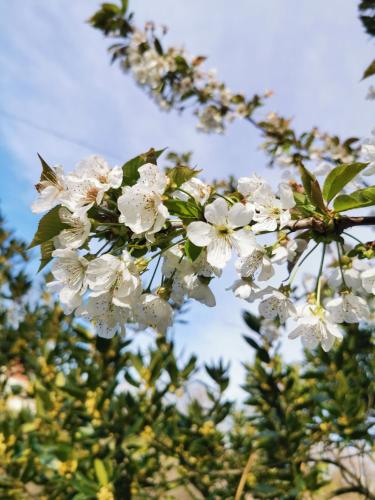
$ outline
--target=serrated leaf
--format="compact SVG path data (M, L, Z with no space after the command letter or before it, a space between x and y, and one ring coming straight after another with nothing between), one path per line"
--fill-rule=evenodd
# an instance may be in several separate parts
M375 205L375 185L367 188L361 189L347 195L338 195L334 201L334 208L337 212L341 212L349 210L356 208L361 208L373 206Z
M52 253L55 249L54 245L53 240L49 240L47 241L42 243L41 246L41 254L40 265L38 269L38 273L39 272L52 260Z
M108 480L108 475L104 464L102 460L98 459L94 459L94 465L96 476L101 486L107 486L109 481Z
M368 66L364 72L363 77L362 75L362 80L367 78L375 74L375 60L373 60L369 66Z
M201 208L194 203L190 201L172 200L168 200L163 203L168 209L171 215L177 216L184 220L196 220L201 218Z
M299 169L301 174L301 178L305 191L306 195L310 201L314 206L322 211L326 211L326 209L323 197L319 183L314 175L300 163Z
M199 247L193 244L190 240L186 240L184 248L185 252L185 255L193 262L198 258L201 253L203 249L203 247Z
M172 187L178 187L192 178L198 174L201 170L196 170L191 168L187 166L177 166L172 168L167 172L167 176L169 177Z
M368 163L352 163L350 164L340 165L332 170L327 176L324 182L323 189L323 195L325 200L329 202L352 180L365 168L367 167Z
M40 245L45 242L53 238L59 234L63 230L69 227L69 226L61 222L59 215L60 206L57 206L52 209L40 219L37 230L33 239L29 247L30 248Z
M135 157L124 164L122 168L123 170L123 185L130 186L134 185L137 181L139 177L139 173L138 171L141 166L147 163L151 163L156 164L157 160L161 154L166 150L164 149L156 151L152 148L147 152L142 154Z

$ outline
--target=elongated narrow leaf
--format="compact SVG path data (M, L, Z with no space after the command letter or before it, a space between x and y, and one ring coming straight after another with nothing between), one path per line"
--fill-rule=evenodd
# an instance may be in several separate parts
M99 482L101 486L105 486L108 485L108 477L106 469L104 464L102 460L98 459L94 459L94 466L96 475Z
M61 222L59 215L60 206L56 206L41 218L39 222L37 231L29 247L30 248L40 245L45 242L53 238L59 234L62 230L68 228L69 226Z
M375 74L375 60L373 60L369 66L366 69L363 75L362 79L365 79Z
M299 167L301 175L301 179L305 190L306 195L312 204L317 208L324 212L326 208L321 190L319 183L314 175L307 169L301 164Z
M349 164L341 165L332 170L328 175L325 180L323 187L323 193L324 199L328 202L332 200L336 195L338 193L352 180L365 168L367 167L368 163L353 163Z
M337 212L341 212L357 208L369 207L375 205L375 186L359 190L358 190L348 195L338 195L334 201L334 208Z
M127 162L123 166L123 185L129 186L134 185L137 181L139 177L139 173L138 171L141 166L147 163L152 163L156 164L157 160L161 154L166 150L164 149L156 151L153 149L151 149L147 152L142 154L135 157Z

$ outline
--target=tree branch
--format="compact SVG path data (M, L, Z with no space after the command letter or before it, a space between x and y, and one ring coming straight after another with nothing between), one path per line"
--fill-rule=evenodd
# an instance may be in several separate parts
M289 228L291 232L302 230L313 229L313 230L322 234L335 232L340 235L345 229L352 227L375 225L375 216L353 217L355 216L342 216L338 219L333 219L333 228L331 223L327 223L322 220L312 217L290 222L287 227Z

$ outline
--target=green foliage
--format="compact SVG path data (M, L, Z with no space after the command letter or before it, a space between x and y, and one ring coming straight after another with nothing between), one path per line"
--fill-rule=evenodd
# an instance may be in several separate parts
M181 185L197 175L201 171L192 169L190 167L181 165L177 165L177 166L168 170L167 174L170 180L171 186L175 188L180 187Z
M57 236L60 232L68 227L67 225L61 222L59 214L60 206L56 206L44 215L40 220L38 224L38 228L30 245L29 248L32 248L48 241Z
M360 208L369 207L375 205L375 187L373 186L367 188L361 189L347 195L345 194L337 196L334 202L334 208L337 212L341 212L350 210L356 208Z
M301 164L299 166L302 181L305 191L307 198L309 199L313 206L320 210L320 211L325 212L326 210L325 204L323 198L322 192L319 184L315 176L310 172Z
M134 185L137 181L139 177L138 169L143 165L147 163L151 163L156 164L159 157L166 149L156 151L152 148L147 152L139 155L130 160L123 165L123 185L130 186Z
M203 249L202 247L198 247L191 242L190 240L186 240L184 247L185 253L185 254L192 262L196 260L199 256L201 253Z
M244 338L255 354L254 361L246 363L245 407L240 409L227 400L225 392L229 384L229 367L222 361L204 365L210 382L194 396L193 389L197 374L197 360L194 355L183 361L176 358L174 342L162 337L138 351L132 344L131 334L126 338L115 337L99 350L97 341L86 328L63 314L62 309L43 292L33 307L26 298L31 286L22 265L27 262L26 245L15 239L0 223L0 281L1 287L0 310L0 408L0 497L24 500L32 498L121 500L135 498L177 498L188 490L197 498L233 498L249 456L252 464L246 475L244 490L255 498L296 499L318 494L329 480L328 462L344 473L344 465L333 452L369 453L372 445L375 395L373 332L351 326L341 345L327 354L321 350L307 354L302 366L285 363L269 340L261 336L259 318L246 312L244 318L252 333ZM357 488L367 491L358 477Z
M165 205L168 209L170 214L179 217L184 221L188 222L192 220L196 220L202 218L202 208L194 201L183 201L170 199L164 202Z
M353 163L351 164L341 165L331 170L327 176L324 183L323 188L323 197L328 203L352 180L365 168L367 167L368 163Z

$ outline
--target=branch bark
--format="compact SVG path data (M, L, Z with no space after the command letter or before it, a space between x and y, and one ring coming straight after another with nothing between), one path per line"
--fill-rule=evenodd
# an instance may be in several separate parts
M340 234L346 229L353 227L375 225L375 216L356 217L354 216L342 216L338 219L334 219L333 223L333 227L322 220L311 217L295 221L291 221L287 226L291 232L311 229L322 234L334 231L338 234Z

